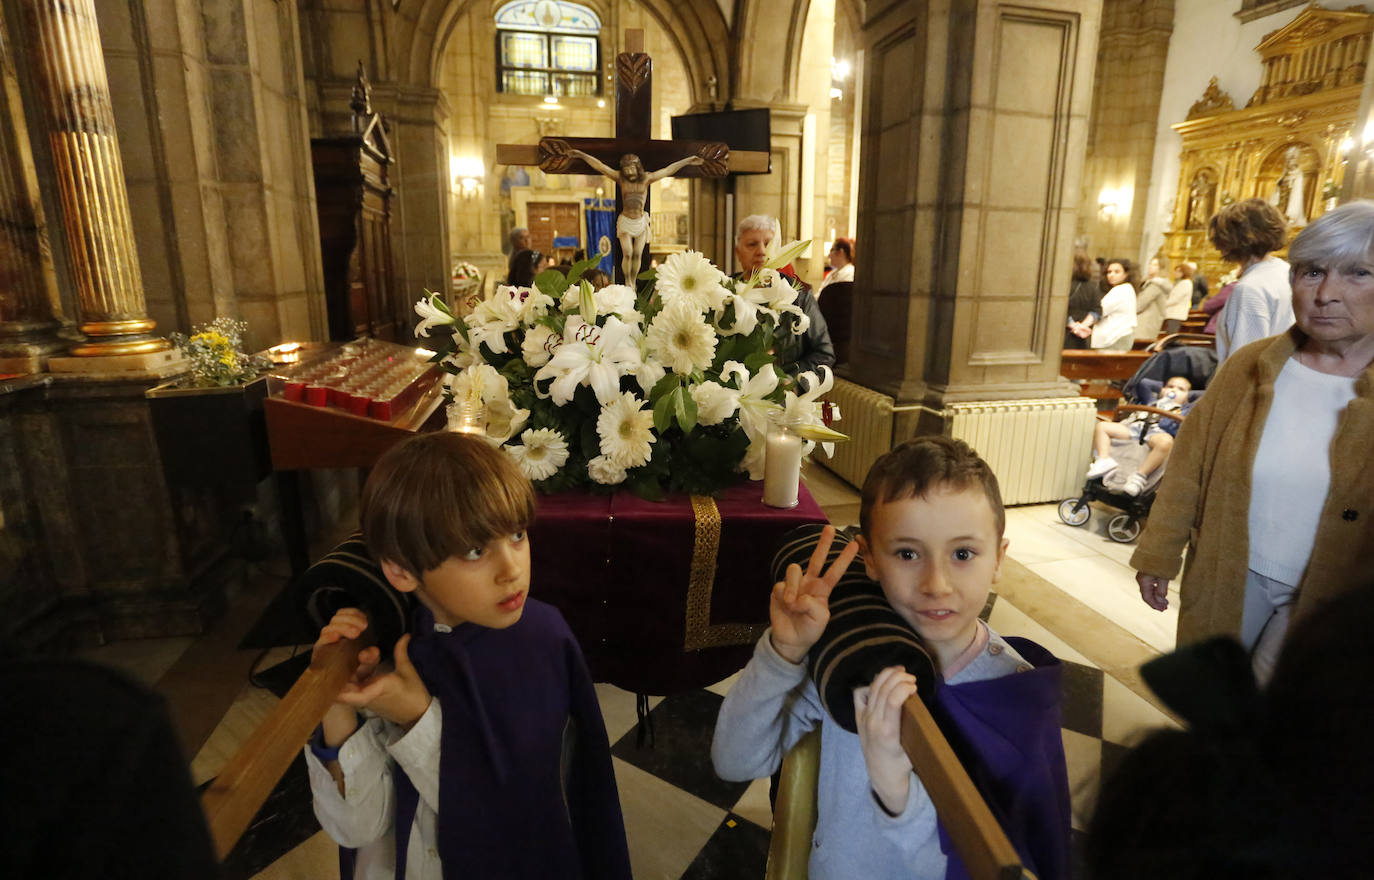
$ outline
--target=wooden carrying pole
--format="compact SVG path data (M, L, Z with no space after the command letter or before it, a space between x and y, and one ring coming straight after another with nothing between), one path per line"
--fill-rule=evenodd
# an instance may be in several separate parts
M320 649L309 666L265 721L261 723L224 766L202 796L202 805L218 857L222 861L237 842L281 777L294 760L341 690L357 669L359 652L372 643L366 631L360 639L340 641Z
M919 695L912 695L903 706L900 739L917 775L930 796L940 819L953 842L972 880L1019 880L1033 875L1023 869L1019 856L984 801Z

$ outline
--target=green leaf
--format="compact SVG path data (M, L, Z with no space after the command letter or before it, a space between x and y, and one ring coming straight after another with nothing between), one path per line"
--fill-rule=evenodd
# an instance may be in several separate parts
M654 425L656 432L660 435L667 431L671 424L674 412L673 394L665 394L653 405Z
M779 269L785 267L810 246L811 239L794 242L782 250L777 256L765 263L765 268Z
M598 265L602 256L598 253L583 260L574 263L567 277L568 284L574 284L581 280L583 275L588 271Z
M639 273L636 279L638 281L656 281L657 275L657 268L651 268Z
M685 434L690 434L695 427L698 413L695 401L687 389L679 387L674 393L675 414L679 425Z
M761 368L774 362L774 356L767 351L755 351L755 352L746 357L744 364L751 375L756 374Z
M666 373L654 386L651 390L649 399L651 403L657 403L662 396L669 393L675 387L680 387L680 379L676 374L670 373Z
M550 268L539 274L533 281L536 289L548 296L557 303L567 288L567 282L562 272L555 268Z

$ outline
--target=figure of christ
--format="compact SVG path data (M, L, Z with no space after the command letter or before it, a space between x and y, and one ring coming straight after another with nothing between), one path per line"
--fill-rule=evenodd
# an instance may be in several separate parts
M625 154L620 159L620 170L614 169L581 150L573 149L566 154L581 159L601 174L619 185L623 208L617 219L616 230L622 253L622 269L626 284L633 286L645 247L650 239L650 215L644 208L649 185L658 180L671 176L684 167L704 165L707 161L700 156L689 156L654 172L646 172L638 156L634 154Z

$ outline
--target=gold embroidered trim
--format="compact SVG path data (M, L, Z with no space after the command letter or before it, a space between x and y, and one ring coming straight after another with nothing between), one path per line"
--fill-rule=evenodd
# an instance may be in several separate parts
M722 525L722 518L713 498L694 495L690 498L693 510L695 530L693 551L686 602L684 650L691 651L732 645L751 644L760 637L765 628L764 624L710 624L710 616Z

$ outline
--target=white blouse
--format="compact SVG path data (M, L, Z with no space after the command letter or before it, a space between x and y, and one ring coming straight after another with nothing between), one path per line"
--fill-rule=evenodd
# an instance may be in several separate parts
M1101 300L1101 316L1092 326L1091 347L1095 349L1103 349L1117 347L1123 338L1133 340L1137 319L1136 312L1136 294L1132 285L1128 283L1115 285ZM1131 348L1128 341L1126 349Z

